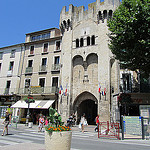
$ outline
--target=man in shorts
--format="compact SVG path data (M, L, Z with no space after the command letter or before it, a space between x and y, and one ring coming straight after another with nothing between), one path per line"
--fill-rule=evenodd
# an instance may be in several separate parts
M4 129L2 135L3 136L5 132L5 130L7 130L7 134L5 135L8 135L8 125L11 124L11 116L7 110L6 112L5 119L3 123L4 125Z

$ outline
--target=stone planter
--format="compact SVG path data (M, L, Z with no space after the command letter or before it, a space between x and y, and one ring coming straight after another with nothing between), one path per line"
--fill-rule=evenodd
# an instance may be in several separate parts
M45 144L46 150L70 150L71 146L71 144L72 132L70 131L56 132L52 132L51 134L46 131L45 132Z

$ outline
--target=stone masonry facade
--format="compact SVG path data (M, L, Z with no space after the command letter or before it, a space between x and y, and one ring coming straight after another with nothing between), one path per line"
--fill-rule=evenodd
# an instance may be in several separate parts
M63 7L60 16L60 21L59 25L62 33L62 52L61 56L62 60L61 81L61 85L65 88L67 88L68 96L59 96L59 110L62 114L64 119L66 120L70 113L75 113L78 117L82 115L78 111L80 104L84 101L89 99L93 101L97 104L97 112L100 116L102 121L107 121L111 119L115 120L115 111L117 107L116 99L112 97L111 90L112 85L116 94L118 91L118 87L119 71L118 62L114 58L108 46L108 38L107 34L109 33L107 25L107 20L111 18L114 10L118 7L120 3L119 0L104 0L104 2L100 2L100 0L97 1L88 5L88 10L84 10L84 6L78 7L74 7L73 5L69 5L69 11L67 12L65 7ZM101 86L101 94L98 91L99 86ZM105 90L106 95L101 95Z

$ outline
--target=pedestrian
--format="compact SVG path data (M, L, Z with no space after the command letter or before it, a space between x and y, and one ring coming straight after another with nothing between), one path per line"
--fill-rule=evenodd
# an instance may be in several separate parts
M3 136L5 132L6 129L7 133L6 135L8 135L8 125L11 124L11 116L7 110L6 112L5 119L3 123L4 125L4 129L2 135Z
M73 112L73 120L75 126L76 124L76 116Z
M32 117L33 119L33 124L36 124L36 118L37 120L36 115L36 113L34 112Z
M36 117L36 125L40 124L39 123L39 114L37 114Z
M100 120L99 113L96 118L96 125L97 125L95 129L95 131L98 131L98 128Z
M40 113L39 123L39 127L38 125L39 131L40 132L41 132L43 127L44 121L43 115L41 114Z
M45 119L45 126L48 126L48 122L49 124L47 117Z
M87 123L85 116L85 115L84 113L82 117L81 115L81 120L80 120L82 132L84 133L84 125L88 124Z

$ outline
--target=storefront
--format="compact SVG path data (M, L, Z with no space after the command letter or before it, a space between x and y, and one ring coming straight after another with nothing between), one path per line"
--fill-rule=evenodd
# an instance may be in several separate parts
M34 103L30 103L29 107L30 117L30 121L31 121L35 124L39 117L39 114L42 114L44 116L48 116L49 111L49 107L51 106L54 107L53 104L54 106L54 101L56 100L35 100L35 102ZM18 101L13 105L10 107L13 108L13 116L17 116L19 117L19 121L24 123L26 120L27 112L28 108L28 104L23 100L20 100Z

